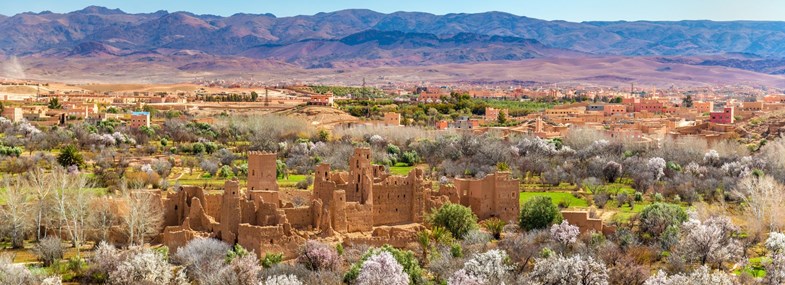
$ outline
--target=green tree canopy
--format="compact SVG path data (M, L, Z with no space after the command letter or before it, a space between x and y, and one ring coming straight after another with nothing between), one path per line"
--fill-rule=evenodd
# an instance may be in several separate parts
M430 223L434 226L444 227L451 233L453 237L462 238L467 233L472 230L477 229L477 216L472 212L470 208L458 204L448 203L431 213L431 214L428 218Z
M551 197L537 196L528 201L522 206L519 221L520 227L526 230L543 229L553 224L562 223L563 217L557 206L552 203Z

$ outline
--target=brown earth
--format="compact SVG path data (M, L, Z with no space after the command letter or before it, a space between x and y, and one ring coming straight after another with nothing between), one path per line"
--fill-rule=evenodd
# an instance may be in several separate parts
M369 62L345 62L330 68L308 69L290 65L261 60L244 58L213 58L209 61L222 63L195 69L183 69L177 68L200 60L165 58L156 61L140 63L138 57L116 57L111 65L103 64L94 58L71 58L60 60L33 57L20 59L28 78L49 81L85 83L95 82L121 84L104 86L80 86L96 91L112 89L163 91L180 88L195 88L194 86L178 84L165 87L129 83L174 84L202 79L218 79L248 81L271 85L280 84L312 84L361 85L364 78L370 84L382 84L392 82L405 82L418 84L422 82L439 83L450 83L461 82L476 83L522 81L565 86L574 85L627 86L633 82L640 86L649 85L664 87L708 86L733 84L751 86L767 86L785 88L785 76L768 74L733 68L714 66L701 66L679 63L662 63L653 58L639 57L601 57L545 58L514 61L498 61L478 63L446 64L415 66L391 66Z

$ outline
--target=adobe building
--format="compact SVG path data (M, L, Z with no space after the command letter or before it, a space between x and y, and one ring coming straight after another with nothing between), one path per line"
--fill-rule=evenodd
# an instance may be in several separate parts
M332 106L334 103L334 97L332 92L328 92L325 94L311 94L307 104L309 105L326 106Z
M23 108L13 107L8 107L3 109L2 116L14 123L19 122L21 122L24 118L24 113L22 109Z
M449 122L445 120L438 120L440 121L436 122L435 127L438 130L443 130L448 128L449 126Z
M276 159L277 157L275 153L270 153L254 151L248 152L248 168L247 189L250 191L277 191L279 190L277 182L277 164Z
M616 228L613 226L604 225L601 219L597 218L591 218L588 211L561 211L563 218L570 224L578 227L581 234L582 233L592 232L601 233L607 235L613 234L615 232Z
M269 252L282 253L288 259L296 257L298 249L309 239L316 237L329 237L339 235L345 244L391 245L401 247L416 241L416 234L429 211L451 201L469 206L480 218L497 217L513 221L518 213L518 180L509 178L509 173L491 174L480 180L456 179L455 184L437 192L431 192L431 183L424 179L423 169L414 169L406 176L391 175L380 165L372 165L370 148L356 148L349 162L349 171L331 172L330 165L322 164L315 168L312 197L309 205L296 207L289 203L284 206L280 199L275 174L275 153L249 152L249 173L248 188L243 191L237 179L225 182L223 193L212 193L195 186L183 186L180 191L168 193L162 201L165 228L161 236L163 244L174 250L195 238L204 237L220 239L231 244L238 244L260 256Z
M702 113L708 113L713 112L714 107L714 103L710 101L706 102L698 101L697 102L693 102L693 107L697 112Z
M130 127L136 129L144 126L149 128L150 126L150 113L148 112L133 112L131 113L130 122Z
M604 116L609 117L620 115L625 115L627 112L627 107L623 105L613 104L608 104L610 105L605 105L602 111Z
M401 124L401 116L399 113L393 112L386 112L385 111L383 120L385 126L400 126Z
M447 196L452 203L459 203L472 209L479 219L486 219L495 217L507 221L515 221L519 214L520 210L519 193L519 180L511 178L509 172L496 172L498 173L488 175L481 179L465 179L457 178L452 181L453 185L442 185L438 195Z
M486 122L490 122L497 121L500 113L503 113L509 117L507 109L498 109L490 107L486 107L485 109L485 113L484 118Z
M726 107L720 112L711 112L710 115L710 122L717 124L733 124L735 120L734 115L734 107Z
M650 99L645 99L633 104L634 112L644 112L644 111L652 113L662 113L665 108L665 104L658 100Z
M223 194L210 194L198 187L184 186L180 191L170 194L163 200L165 228L162 235L162 243L173 250L185 245L191 240L198 237L206 237L219 239L230 244L238 244L260 256L268 252L283 253L288 259L296 255L297 248L305 242L306 237L294 234L293 227L308 227L314 224L309 215L312 207L306 207L283 209L275 198L243 194L237 179L225 182ZM291 214L292 221L290 221L287 214Z
M349 162L349 172L330 172L329 164L322 164L316 167L314 183L313 199L323 201L324 211L328 217L332 228L339 233L372 231L374 226L394 225L414 223L422 223L426 209L426 196L430 189L429 184L424 180L423 171L419 169L412 170L407 176L393 176L386 173L383 166L371 164L371 150L367 148L357 148Z

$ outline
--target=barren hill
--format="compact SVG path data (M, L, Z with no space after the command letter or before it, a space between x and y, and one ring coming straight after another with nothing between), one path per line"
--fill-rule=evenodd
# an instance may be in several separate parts
M280 18L270 14L237 14L227 17L168 11L134 14L115 9L93 6L70 13L25 13L0 18L0 58L4 58L1 77L18 78L120 82L178 82L200 78L238 78L259 77L280 82L280 78L314 82L336 80L331 83L354 82L353 74L377 75L370 79L387 83L387 75L379 71L355 70L365 68L386 68L392 72L414 72L413 80L470 81L504 80L537 81L558 84L573 82L635 82L671 81L675 84L756 84L781 81L780 76L753 78L755 74L785 74L785 22L732 21L728 22L698 21L658 22L647 21L625 22L583 22L547 21L498 12L437 15L413 12L380 13L368 10L347 10L311 15ZM461 72L466 67L495 66L498 78L477 77L490 71ZM555 70L558 74L542 74L515 66L524 66L542 71ZM625 66L616 65L620 57L630 58L633 64ZM457 72L452 69L453 64L460 64Z

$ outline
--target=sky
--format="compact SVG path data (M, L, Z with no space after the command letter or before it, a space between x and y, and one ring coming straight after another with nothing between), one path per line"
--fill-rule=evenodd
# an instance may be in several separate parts
M272 13L279 17L299 15L311 15L316 13L358 8L369 9L381 12L409 11L426 12L436 14L500 11L517 15L549 20L563 20L575 22L601 20L701 20L705 19L721 21L734 20L768 20L785 21L785 0L607 0L280 0L276 1L264 0L69 0L0 0L0 14L8 16L23 12L34 12L49 11L61 13L77 10L93 5L115 8L131 13L155 12L159 10L178 11L186 11L198 14L209 14L227 16L237 13Z

